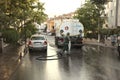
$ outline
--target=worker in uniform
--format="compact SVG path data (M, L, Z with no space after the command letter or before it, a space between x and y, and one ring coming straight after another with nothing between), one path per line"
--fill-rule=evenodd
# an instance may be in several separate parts
M68 34L64 37L63 49L63 53L65 53L67 51L68 53L69 49L69 45L70 37L70 33L66 33Z

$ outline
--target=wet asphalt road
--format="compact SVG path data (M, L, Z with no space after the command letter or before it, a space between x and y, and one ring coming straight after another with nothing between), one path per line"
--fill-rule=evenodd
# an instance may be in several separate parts
M29 53L22 59L20 67L19 67L11 78L10 80L120 80L120 59L118 58L118 54L115 48L111 48L96 46L88 45L84 45L81 51L79 48L72 48L70 56L65 55L62 57L56 55L60 50L55 47L54 44L53 38L49 37L49 39L50 43L48 47L48 51L46 52L39 51L33 52L30 55ZM55 59L56 60L51 60L51 59ZM47 56L49 57L46 57ZM49 60L46 60L47 59Z

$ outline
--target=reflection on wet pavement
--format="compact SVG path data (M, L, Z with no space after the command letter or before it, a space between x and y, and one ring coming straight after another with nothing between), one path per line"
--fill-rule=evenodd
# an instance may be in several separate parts
M12 66L17 66L19 63L17 59L18 59L19 54L16 54L20 52L20 50L18 50L22 48L22 46L13 45L15 46L11 45L10 45L8 46L4 49L3 53L0 53L0 80L8 80L11 74L14 72L15 68L15 67Z
M48 49L49 48L46 54L43 52L35 52L36 54L31 55L27 54L23 60L21 65L18 70L11 79L12 80L120 80L120 64L117 53L116 49L104 47L96 46L94 46L87 45L83 47L82 50L74 48L71 51L71 55L69 56L65 56L60 59L56 60L48 60L44 61L40 60L36 60L37 57L42 55L46 56L55 55L57 54L57 52L56 48L50 47L49 45ZM57 55L56 57L58 57Z

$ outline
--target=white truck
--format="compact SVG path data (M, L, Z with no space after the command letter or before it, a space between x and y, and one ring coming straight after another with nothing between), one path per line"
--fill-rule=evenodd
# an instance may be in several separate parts
M58 47L63 45L64 39L64 35L65 37L67 33L71 33L70 34L71 45L74 45L82 47L83 43L84 31L84 25L83 27L82 23L78 22L80 21L76 19L62 19L58 20L55 20L54 22L55 36L55 43L57 47L58 45Z

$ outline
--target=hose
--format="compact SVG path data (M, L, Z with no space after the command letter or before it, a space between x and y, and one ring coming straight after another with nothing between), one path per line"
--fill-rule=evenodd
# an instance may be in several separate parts
M36 58L36 60L40 60L44 61L49 60L58 60L64 58L62 57L66 57L64 55L59 53L60 54L57 54L49 56L40 56ZM52 57L54 58L51 58Z

